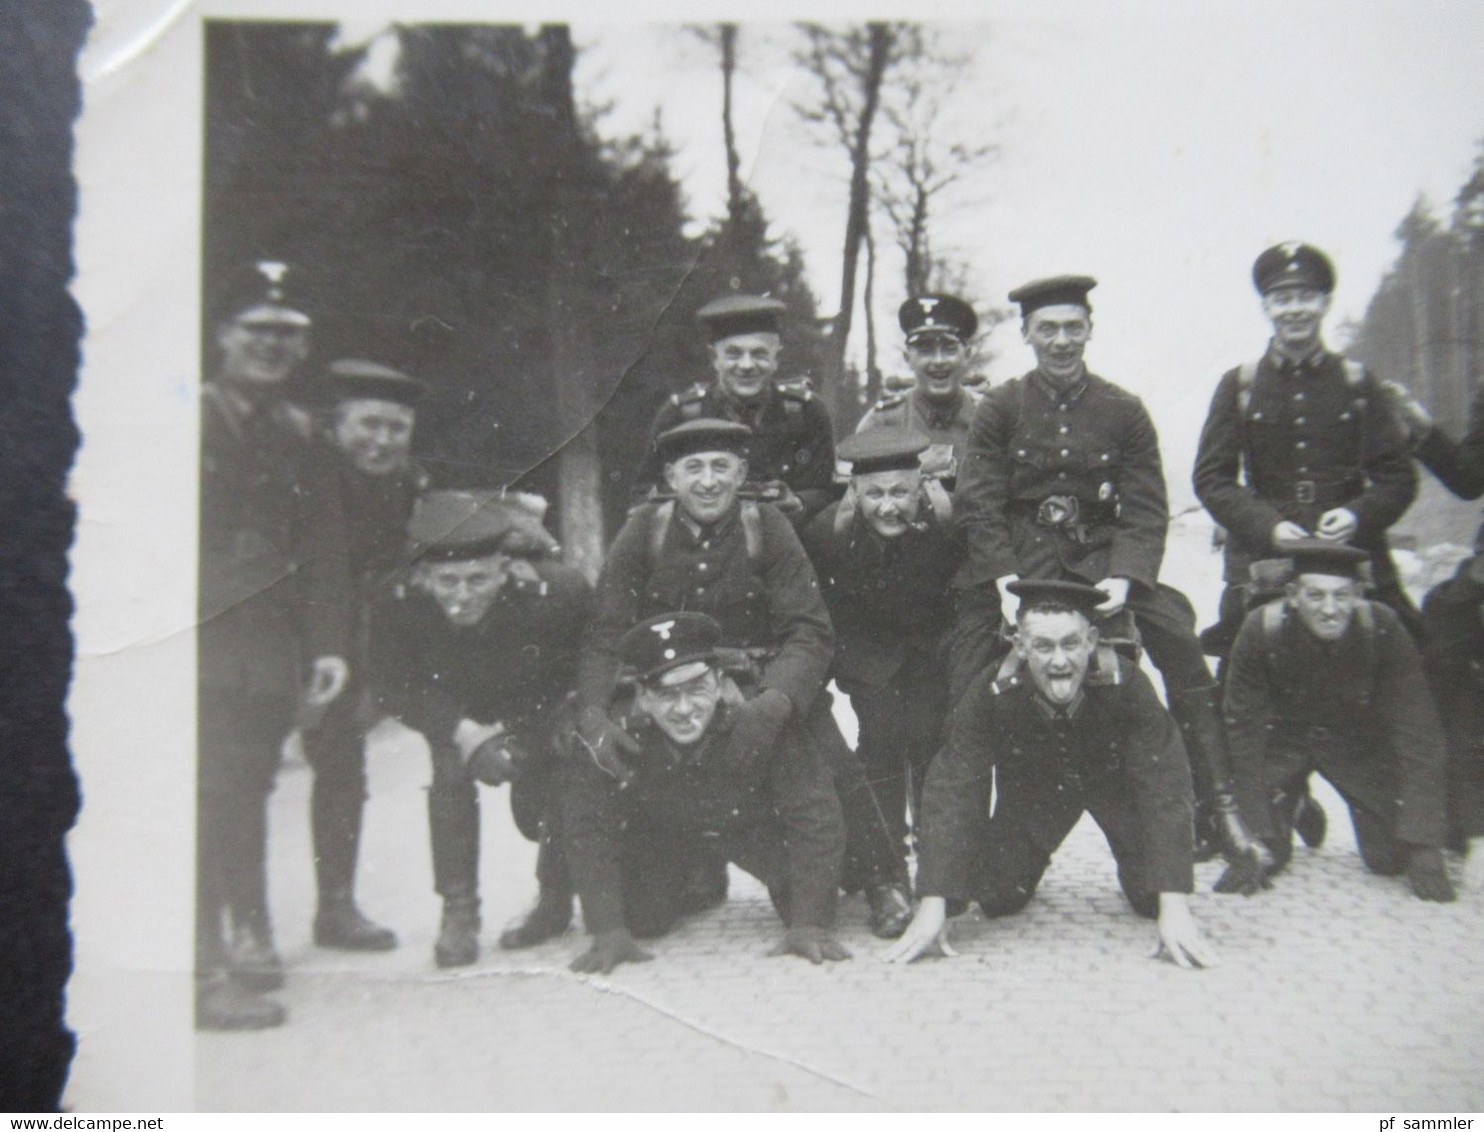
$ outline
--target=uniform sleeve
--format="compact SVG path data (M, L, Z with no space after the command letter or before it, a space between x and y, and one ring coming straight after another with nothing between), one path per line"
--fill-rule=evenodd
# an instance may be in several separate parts
M1362 461L1366 480L1365 490L1348 505L1358 518L1358 528L1353 541L1361 545L1373 544L1406 512L1417 494L1417 474L1403 430L1393 414L1388 410L1386 395L1375 380L1367 376L1365 387L1370 407L1365 414Z
M968 555L953 584L956 589L972 589L991 585L997 579L1019 571L1006 514L1012 470L1008 449L1015 420L1010 403L1018 394L1019 386L1012 383L991 390L980 404L970 430L965 458L959 473L953 500L954 520L965 533Z
M1462 441L1454 441L1439 428L1434 427L1418 446L1416 457L1454 494L1467 499L1475 499L1484 494L1484 382L1476 389L1471 405L1468 429Z
M305 650L307 657L350 657L355 627L357 591L349 539L349 524L340 477L331 459L323 453L310 463L306 475L299 525L305 600Z
M838 891L845 850L844 818L832 777L820 753L802 735L803 722L791 722L784 731L784 743L795 748L770 762L770 780L774 807L782 823L790 898L790 925L829 928L834 926Z
M974 899L974 872L989 812L994 756L991 746L997 697L993 694L993 672L986 671L972 684L951 711L948 742L931 762L924 789L917 883L917 895L963 900Z
M1266 762L1268 739L1278 721L1277 705L1273 695L1261 612L1259 608L1248 615L1237 635L1228 661L1224 703L1224 714L1233 787L1242 817L1255 837L1272 837L1276 833L1266 783Z
M560 760L557 783L558 837L567 858L575 888L581 901L584 924L591 935L613 930L625 926L620 853L622 829L621 791L617 782L586 761L572 758Z
M1152 591L1156 586L1164 552L1169 518L1166 490L1156 430L1143 403L1133 397L1122 439L1119 473L1119 514L1110 548L1108 576L1126 577Z
M580 645L591 614L592 592L581 572L564 564L550 563L536 567L549 587L547 597L540 599L541 627L535 673L530 692L520 710L505 722L513 735L531 751L546 748L558 710L574 686Z
M1377 636L1378 665L1375 700L1398 771L1398 810L1396 838L1410 844L1439 847L1444 843L1446 831L1446 743L1442 726L1426 683L1419 654L1410 637L1395 614L1384 606L1373 605Z
M1154 892L1190 893L1193 889L1193 792L1188 758L1176 723L1160 703L1146 675L1130 665L1125 707L1129 727L1126 739L1126 756L1144 848L1145 884Z
M834 649L834 631L815 573L792 526L774 507L759 505L763 539L762 579L769 598L770 638L780 644L774 657L763 669L760 687L776 689L788 696L798 717L808 710L825 683Z
M579 700L582 707L596 706L606 709L613 692L619 668L618 645L624 633L636 622L642 588L646 583L649 527L654 511L646 506L635 511L620 530L609 550L599 577L592 605L592 616L585 633L576 678Z
M833 433L833 424L821 400L812 397L803 404L809 421L807 444L813 454L807 465L790 486L803 504L803 510L798 520L800 525L805 524L835 499L834 473L836 461Z
M431 746L449 743L458 724L464 717L455 698L444 690L427 645L426 625L422 624L414 606L416 598L380 603L374 611L376 621L372 636L372 683L381 706L407 727L422 734Z
M1270 549L1272 530L1284 518L1277 509L1262 501L1239 481L1243 447L1238 371L1234 369L1223 376L1214 394L1200 438L1193 473L1193 486L1198 498L1216 522L1226 528L1240 543L1263 550Z

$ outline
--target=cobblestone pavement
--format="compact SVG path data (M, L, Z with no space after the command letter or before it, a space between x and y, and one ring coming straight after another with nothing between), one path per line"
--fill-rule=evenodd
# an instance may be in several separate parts
M273 895L280 943L290 967L288 1026L265 1034L201 1034L196 1042L199 1107L208 1110L738 1109L743 1110L1483 1110L1484 893L1466 892L1455 906L1424 905L1399 880L1370 876L1359 861L1342 802L1322 783L1316 793L1330 814L1330 838L1320 850L1300 849L1273 891L1251 900L1210 894L1220 864L1199 866L1194 910L1224 959L1219 969L1191 973L1147 958L1155 929L1126 908L1098 829L1085 819L1061 849L1032 904L1020 915L991 923L972 913L954 928L958 959L920 962L904 969L879 962L886 945L868 935L861 899L845 901L840 922L854 961L821 967L765 955L780 932L761 886L734 870L731 901L650 945L656 959L598 979L573 976L565 966L585 945L578 925L563 938L521 954L494 948L498 928L533 895L533 849L513 830L504 791L483 790L485 951L478 966L454 977L431 964L439 905L432 893L424 798L429 768L419 741L390 725L376 735L360 895L366 911L401 931L402 948L386 955L348 955L314 949L308 935L312 903L307 826L307 770L293 763L283 773L272 811ZM1172 566L1213 567L1190 539L1172 549Z

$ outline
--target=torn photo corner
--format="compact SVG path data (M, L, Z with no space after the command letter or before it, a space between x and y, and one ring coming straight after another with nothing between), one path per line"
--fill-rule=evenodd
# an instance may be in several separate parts
M1293 1043L1234 1010L1251 1063L1226 1064L1201 990L1141 961L1151 929L1121 905L1097 829L1079 826L1030 912L1012 924L963 921L951 961L885 969L859 894L842 899L840 933L855 959L823 967L765 956L784 933L764 885L734 867L726 901L646 946L655 960L580 979L568 967L588 946L578 905L531 947L500 946L537 899L539 823L512 784L524 754L465 728L460 756L485 760L475 806L439 820L474 824L472 863L438 838L438 752L365 693L370 605L421 584L404 533L418 492L462 493L432 544L502 540L515 528L591 583L631 507L655 487L651 431L657 414L719 379L702 307L738 295L776 299L779 414L826 412L839 438L907 372L896 311L909 294L956 291L978 311L973 365L990 386L1033 364L1007 293L1027 280L1072 271L1098 277L1089 364L1143 399L1158 429L1173 522L1164 574L1212 622L1222 579L1187 473L1217 378L1262 351L1270 332L1248 278L1253 256L1279 239L1312 240L1339 265L1329 328L1357 327L1398 255L1394 234L1419 197L1443 217L1476 161L1484 80L1473 50L1484 24L1478 5L1100 3L1095 0L934 4L934 22L863 22L842 4L538 4L444 0L120 0L98 4L77 134L77 294L88 324L76 409L84 440L69 488L81 507L72 567L78 663L68 708L85 809L70 839L76 964L67 1007L79 1044L65 1101L75 1111L1170 1109L1393 1107L1405 1100L1478 1108L1484 1096L1448 1051L1474 1048L1484 983L1461 967L1451 1006L1399 974L1396 995L1422 994L1406 1030L1430 1033L1428 1094L1395 1079L1394 1055L1362 1043L1398 1004L1324 1023L1328 1039L1377 1076L1343 1098L1292 1078ZM1268 970L1245 913L1275 940L1290 928L1277 897L1222 903L1203 880L1191 907L1220 943L1226 970ZM356 470L365 523L343 529L300 506L330 454ZM1124 1062L1078 1030L1088 1005L1144 1019ZM1340 999L1357 989L1298 927L1306 974ZM1477 907L1429 924L1463 962L1477 944ZM477 931L473 963L450 963L449 915ZM556 575L525 567L511 584L555 603ZM1349 858L1338 890L1361 916L1370 897ZM852 742L857 721L837 689L835 715ZM800 444L782 462L801 466L820 455ZM851 164L865 122L869 162Z

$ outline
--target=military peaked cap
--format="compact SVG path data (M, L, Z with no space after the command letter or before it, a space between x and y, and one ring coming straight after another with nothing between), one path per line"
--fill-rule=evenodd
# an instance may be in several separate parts
M1093 277L1082 275L1061 275L1028 282L1010 292L1007 298L1021 306L1022 318L1027 318L1036 310L1048 306L1068 304L1079 305L1091 310L1088 294L1098 283Z
M697 452L724 451L746 458L753 431L741 423L715 418L697 418L660 433L655 440L655 449L662 462L667 463Z
M707 328L710 341L715 342L732 336L765 332L781 334L781 317L787 306L781 300L759 296L736 294L722 297L709 302L697 312L697 317Z
M1316 539L1301 539L1281 542L1278 549L1292 560L1294 576L1310 573L1360 579L1362 564L1368 561L1370 556L1366 551L1349 546Z
M1021 579L1007 585L1009 592L1020 598L1022 613L1046 606L1060 606L1067 607L1082 613L1090 619L1097 619L1095 608L1108 600L1108 595L1095 587L1083 583L1049 580Z
M1336 275L1332 262L1323 252L1309 244L1290 240L1266 249L1255 260L1252 273L1254 284L1258 292L1264 295L1277 288L1288 286L1309 288L1329 293L1335 289Z
M898 427L884 427L853 434L841 440L837 448L838 458L850 462L852 475L904 469L915 469L920 466L919 455L931 445L930 437L914 429Z
M434 490L426 493L417 501L408 525L408 534L415 556L434 561L464 561L500 553L523 557L536 557L556 552L558 545L534 514L495 491Z
M307 298L304 272L282 261L264 259L243 265L231 272L215 291L214 304L218 321L233 319L252 325L282 325L305 328L312 325Z
M970 305L957 297L945 294L928 294L906 300L899 309L899 323L909 343L918 337L932 333L949 334L965 342L972 338L978 327L978 317Z
M358 399L370 399L394 402L414 407L425 398L431 389L426 382L381 364L361 359L340 359L329 364L320 385L322 399L331 402Z
M653 617L634 626L624 635L619 644L620 660L634 670L642 683L679 683L701 674L698 666L713 664L722 635L721 625L709 615L692 612L675 612Z

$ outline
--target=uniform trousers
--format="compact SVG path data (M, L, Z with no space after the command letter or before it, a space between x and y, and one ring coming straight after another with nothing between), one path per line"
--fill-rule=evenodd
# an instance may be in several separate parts
M1467 577L1473 560L1462 563L1455 577L1431 589L1422 607L1425 626L1424 665L1448 738L1448 765L1447 782L1450 836L1457 847L1462 839L1484 836L1484 612L1484 585Z

